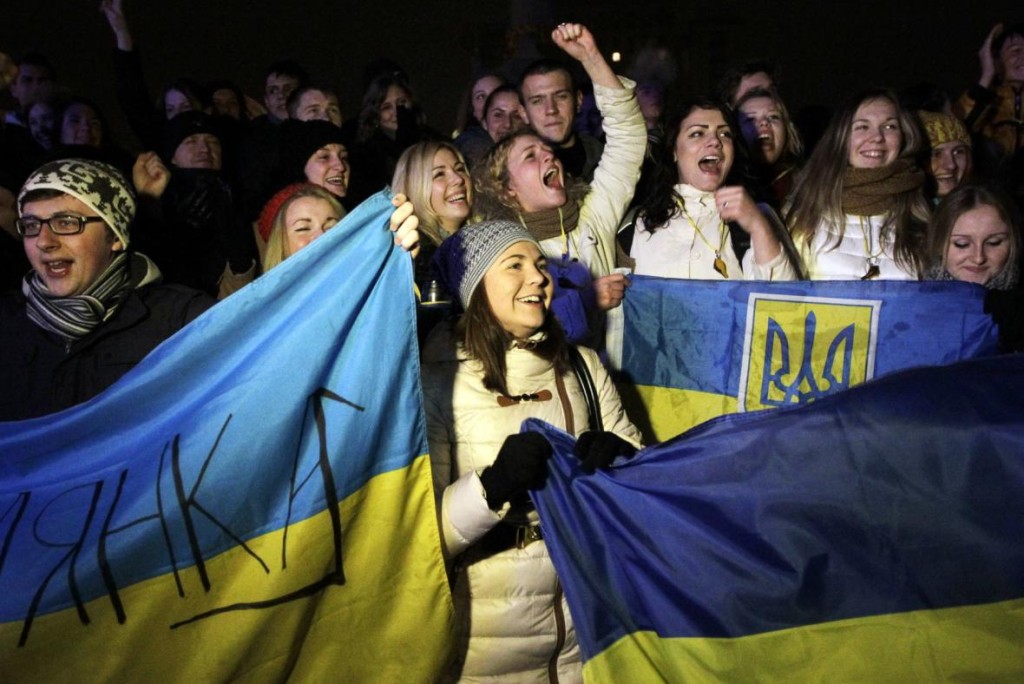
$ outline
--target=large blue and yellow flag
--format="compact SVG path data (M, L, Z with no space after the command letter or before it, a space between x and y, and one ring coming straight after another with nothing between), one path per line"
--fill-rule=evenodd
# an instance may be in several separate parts
M724 416L593 476L581 473L568 435L541 423L533 424L557 446L547 485L534 494L547 542L570 607L584 657L584 676L589 682L883 682L1024 682L1024 377L1024 354L900 372L800 407Z
M991 318L983 312L984 288L959 282L846 281L842 282L720 282L634 277L623 303L624 321L621 349L611 342L613 358L621 357L622 391L631 415L652 442L668 439L710 418L723 414L805 403L900 369L946 363L995 353L998 338Z
M81 406L42 418L0 426L0 681L134 681L430 681L443 669L450 637L451 605L439 543L419 391L412 280L408 255L395 248L386 226L392 206L382 193L370 199L327 235L212 309L153 352L108 391Z

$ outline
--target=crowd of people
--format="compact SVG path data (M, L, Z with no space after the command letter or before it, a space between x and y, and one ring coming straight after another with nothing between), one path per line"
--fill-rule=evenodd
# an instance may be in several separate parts
M65 409L100 393L174 331L315 240L364 199L389 185L396 195L390 229L412 257L421 313L420 331L425 407L442 539L460 620L453 676L469 679L548 672L571 681L580 678L580 656L569 613L526 491L543 481L550 446L539 435L518 432L523 418L539 417L578 436L577 453L590 472L640 448L640 433L627 416L599 356L607 313L628 296L629 274L704 280L961 280L985 287L1006 353L1024 349L1019 273L1024 192L1024 24L995 26L980 49L980 80L955 99L933 87L865 90L838 107L825 127L800 126L787 108L770 62L746 63L724 75L714 96L692 99L669 111L671 84L640 73L635 81L615 74L586 26L560 23L550 34L563 59L541 59L519 74L485 73L472 82L454 136L430 128L406 74L391 61L374 64L358 117L344 122L335 89L289 60L269 65L262 101L246 96L232 81L178 79L161 90L155 105L121 0L101 4L116 44L112 71L120 107L145 151L133 156L117 145L95 101L61 87L47 57L30 53L0 69L15 104L0 130L0 217L3 277L0 283L0 420L19 420ZM601 124L583 129L584 76Z

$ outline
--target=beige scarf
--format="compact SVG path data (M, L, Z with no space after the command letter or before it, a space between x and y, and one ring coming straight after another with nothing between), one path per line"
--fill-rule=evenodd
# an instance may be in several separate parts
M520 212L520 218L523 224L534 238L539 241L561 236L563 232L567 234L576 229L579 217L579 203L575 200L571 199L560 208L542 210L534 212Z

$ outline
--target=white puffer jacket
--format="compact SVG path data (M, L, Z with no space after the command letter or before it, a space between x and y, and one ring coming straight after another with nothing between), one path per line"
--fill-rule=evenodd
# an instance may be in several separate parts
M861 280L871 269L872 265L878 267L874 279L887 280L918 280L916 272L904 270L895 260L891 238L888 245L881 246L881 230L888 217L884 215L868 216L846 215L843 235L840 240L838 228L828 221L822 220L809 243L798 239L796 243L807 269L810 280Z
M550 258L560 258L567 248L571 257L576 258L588 266L593 278L609 275L615 267L616 237L618 227L632 199L646 150L647 142L646 128L635 94L635 83L620 76L624 89L616 89L595 85L594 90L597 106L603 117L602 126L606 136L606 143L588 192L582 201L576 229L566 235L545 239L540 242L543 252Z
M444 543L449 557L455 561L454 595L457 617L457 660L453 676L470 682L499 678L503 682L581 682L581 659L569 612L544 541L533 542L521 549L512 548L475 561L474 544L501 521L504 513L489 510L478 474L493 462L507 435L518 433L523 419L535 417L567 430L566 417L551 364L526 350L514 349L507 353L508 391L513 395L549 392L551 399L500 406L497 393L483 388L481 365L448 345L434 342L427 345L422 369L430 453ZM640 433L625 415L614 386L593 350L580 348L598 391L604 428L639 446ZM571 431L578 435L587 429L587 406L573 372L562 376L572 419Z

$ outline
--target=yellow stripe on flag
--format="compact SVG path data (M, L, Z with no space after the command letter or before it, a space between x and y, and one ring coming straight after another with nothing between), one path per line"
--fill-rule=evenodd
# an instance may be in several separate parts
M1024 682L1024 599L996 603L857 618L730 639L716 638L660 638L652 632L637 632L624 637L584 664L584 679L590 683L623 681L624 673L634 682L830 682L980 682Z
M730 396L692 390L676 389L656 386L619 384L619 389L626 412L644 434L645 443L650 444L661 442L676 436L697 425L720 415L735 413L739 410L737 399Z
M332 571L334 552L329 510L287 529L287 568L281 569L283 533L280 529L248 542L249 549L266 563L268 570L239 546L206 561L212 588L204 593L193 567L180 572L186 596L179 596L171 573L120 590L128 620L119 625L106 597L85 604L91 623L83 626L74 608L35 619L26 646L16 647L23 626L21 622L0 624L0 638L6 646L0 682L134 682L295 681L300 682L435 681L446 664L452 629L452 605L439 544L428 456L420 456L407 468L380 474L340 504L344 582L268 608L232 610L188 623L189 619L215 609L279 597L314 583Z

